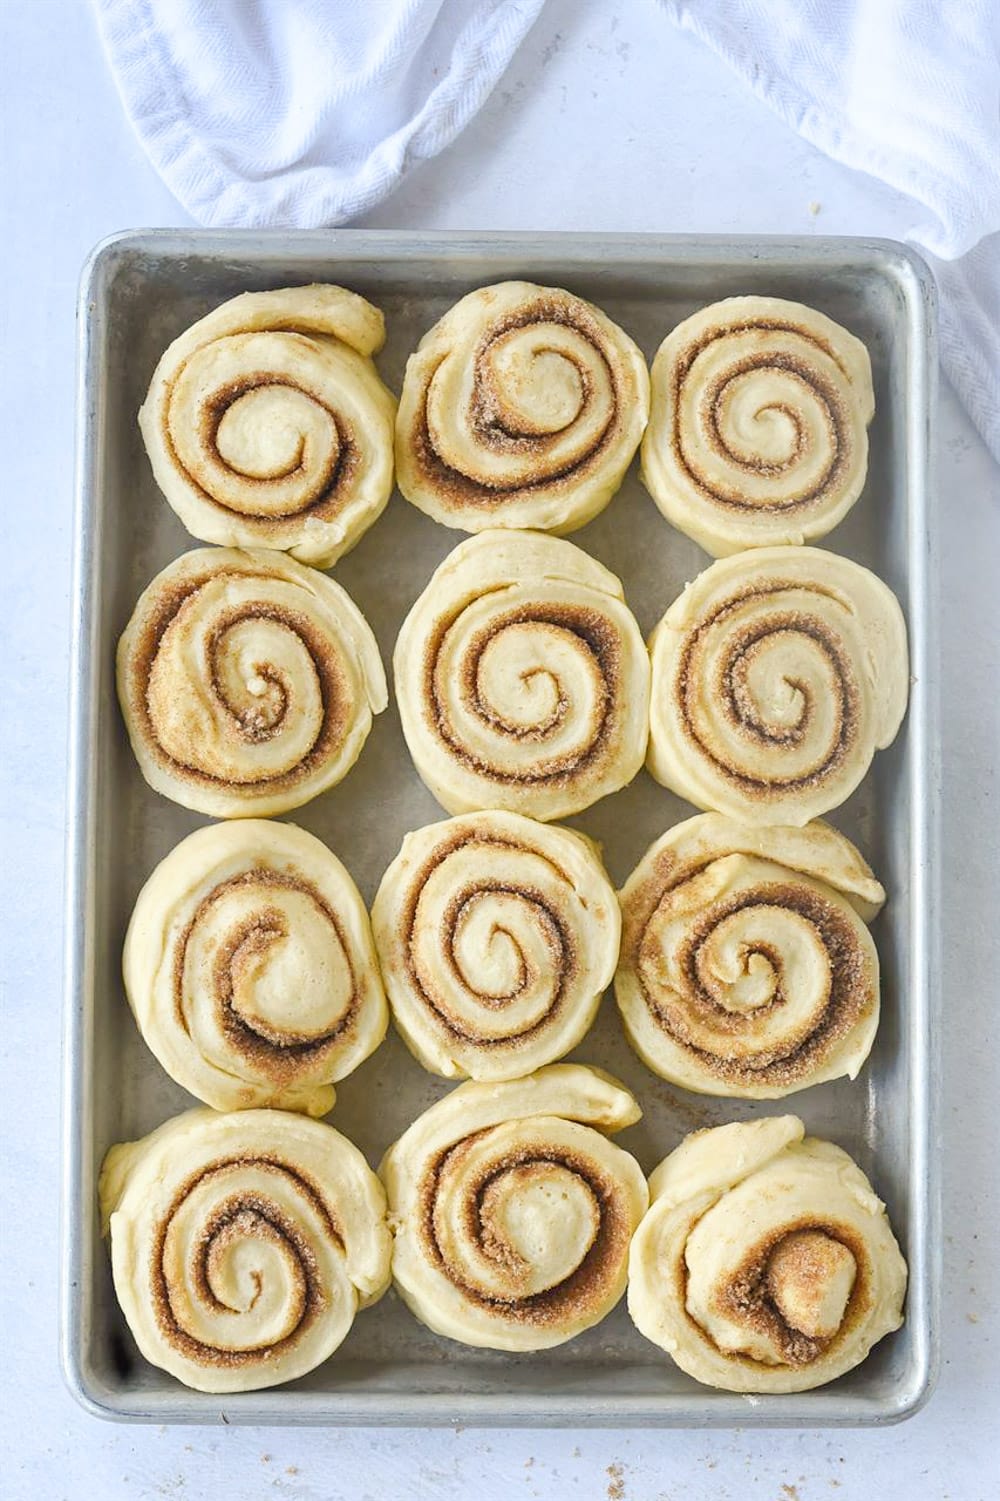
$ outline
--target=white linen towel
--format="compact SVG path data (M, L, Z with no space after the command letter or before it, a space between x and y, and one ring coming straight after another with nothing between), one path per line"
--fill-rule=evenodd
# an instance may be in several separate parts
M341 223L370 209L389 193L412 162L434 156L462 130L493 89L545 0L94 0L104 44L128 115L151 161L184 208L201 224L217 227L313 227Z
M316 226L343 222L368 210L389 193L412 162L435 155L458 134L493 89L545 0L94 0L104 41L128 114L151 160L179 201L201 223L218 226ZM994 0L659 0L671 20L698 35L795 129L830 156L879 178L914 199L913 240L932 257L941 290L941 362L985 438L1000 460L1000 113L999 9Z

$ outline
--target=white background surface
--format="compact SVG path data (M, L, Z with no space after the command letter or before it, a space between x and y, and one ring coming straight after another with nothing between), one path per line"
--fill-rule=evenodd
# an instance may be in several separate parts
M944 613L942 678L945 716L944 869L944 1354L940 1388L927 1409L904 1426L886 1431L803 1433L178 1430L109 1427L79 1411L62 1387L57 1364L57 1215L59 1168L60 943L73 434L74 302L80 264L94 241L119 228L186 222L136 146L110 82L86 5L66 0L0 0L6 186L2 198L3 313L0 410L8 478L2 503L3 907L9 923L0 951L3 982L2 1368L10 1389L2 1404L0 1495L12 1501L106 1498L379 1498L617 1498L621 1501L813 1501L875 1496L980 1501L1000 1493L996 1432L1000 1379L996 1277L1000 1207L996 1198L997 1022L997 680L1000 475L949 389L943 389L937 425ZM871 180L830 163L771 116L705 49L672 29L649 0L552 0L491 101L456 146L418 171L366 223L385 227L622 229L906 235L906 205Z

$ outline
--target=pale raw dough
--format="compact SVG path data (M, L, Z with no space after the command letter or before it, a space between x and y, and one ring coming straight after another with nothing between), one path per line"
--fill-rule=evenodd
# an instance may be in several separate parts
M579 1042L591 1025L616 963L621 925L617 901L594 844L580 834L509 813L488 811L451 819L410 833L384 875L372 908L373 932L396 1025L413 1054L427 1068L448 1078L514 1079L564 1055Z
M126 935L123 966L127 996L145 1041L168 1073L194 1096L221 1111L269 1105L323 1116L335 1103L334 1081L345 1077L376 1049L386 1033L388 1014L366 908L349 872L322 842L294 825L261 820L242 820L200 828L175 847L153 872L140 893Z
M417 1317L434 1331L466 1344L510 1351L541 1350L562 1343L604 1318L624 1292L629 1241L649 1202L646 1181L635 1159L603 1136L636 1122L641 1113L633 1096L609 1076L581 1065L555 1064L514 1082L462 1084L424 1113L388 1151L380 1168L394 1234L393 1277L398 1291Z
M863 1362L873 1345L900 1326L908 1272L883 1206L863 1172L842 1149L826 1141L805 1137L802 1121L791 1115L723 1126L690 1135L655 1171L650 1180L651 1205L631 1244L628 1307L637 1328L699 1382L734 1392L777 1393L809 1390L833 1380Z
M463 297L425 336L407 364L396 427L397 484L406 498L442 524L472 532L498 527L527 528L563 534L582 526L604 508L620 485L645 428L649 409L649 377L643 356L632 340L597 308L564 290L515 281L485 287Z
M769 297L735 297L706 307L677 326L663 342L653 362L651 413L642 446L642 478L664 516L717 558L746 548L801 543L823 537L845 516L863 490L867 468L867 428L875 412L870 360L865 344L822 313L800 304Z
M349 1333L356 1311L378 1300L389 1283L391 1245L382 1186L356 1147L335 1129L301 1115L256 1109L222 1115L201 1107L169 1121L142 1140L112 1147L101 1170L99 1193L105 1230L110 1232L114 1283L119 1302L142 1356L190 1387L213 1394L255 1390L296 1379L326 1360Z
M745 826L711 812L676 825L651 846L620 892L623 917L622 953L614 985L628 1039L647 1065L666 1080L703 1094L773 1099L842 1075L855 1078L871 1049L879 1018L879 970L876 950L866 924L881 910L885 893L852 843L818 819L802 828Z
M143 775L153 788L185 806L215 817L265 816L295 808L343 779L360 754L375 715L387 706L386 680L372 629L344 590L332 579L277 552L205 548L186 553L165 568L143 592L118 646L118 692L130 738Z
M404 734L417 770L438 801L451 813L500 807L546 821L569 816L630 782L642 765L648 732L649 664L637 625L624 600L621 583L612 573L573 544L537 533L493 530L464 541L445 558L410 611L400 631L394 655L396 693Z
M649 769L660 782L701 808L717 810L741 822L799 826L841 804L865 776L875 751L892 743L905 714L909 685L906 627L897 599L877 576L846 558L812 547L775 547L747 552L715 563L693 580L669 609L651 635L652 682Z
M301 562L327 567L349 550L383 510L392 491L395 400L379 378L371 358L385 340L382 312L354 293L337 286L317 284L272 291L244 293L212 311L175 340L160 359L138 419L157 484L190 533L201 540L236 547L265 547L287 551Z

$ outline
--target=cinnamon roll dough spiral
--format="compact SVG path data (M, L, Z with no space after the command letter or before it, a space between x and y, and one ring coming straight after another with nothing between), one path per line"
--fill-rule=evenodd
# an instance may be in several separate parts
M139 895L126 936L123 965L128 1000L145 1041L174 1080L218 1111L270 1105L322 1116L335 1104L334 1081L345 1077L376 1049L386 1033L388 1014L366 909L350 874L332 852L312 835L292 825L259 820L244 820L201 828L181 842L156 868Z
M904 717L908 694L907 637L901 608L889 588L866 568L837 555L813 548L785 547L756 550L717 562L698 576L672 605L651 636L652 686L649 768L656 779L701 808L714 809L742 822L801 826L844 801L864 778L876 750L890 745Z
M220 1115L200 1107L171 1120L142 1140L112 1147L105 1160L98 1189L106 1234L110 1230L113 1275L118 1300L141 1353L150 1362L196 1390L219 1394L260 1389L301 1377L327 1359L348 1335L357 1310L377 1301L388 1286L391 1248L382 1186L356 1147L332 1127L299 1115L266 1109Z
M628 1038L646 1065L667 1081L704 1094L774 1099L828 1079L857 1075L872 1046L880 1014L878 957L867 926L884 903L884 892L853 844L820 820L801 828L748 828L717 814L702 814L670 830L651 846L621 892L624 940L614 988Z
M583 835L495 810L454 818L410 833L382 880L371 914L375 940L396 1026L421 1065L443 1076L492 1080L516 1078L564 1055L583 1038L615 969L621 924L617 901L594 844Z
M198 321L168 347L158 364L138 419L157 483L188 531L201 540L230 546L265 547L286 551L302 562L326 568L348 551L381 513L392 491L394 398L380 380L371 358L385 340L382 312L356 294L337 286L319 284L239 295Z
M341 780L359 756L375 715L388 705L384 672L372 629L344 590L330 578L275 552L208 548L191 551L166 567L143 592L118 646L118 691L131 742L144 777L155 790L192 809L218 818L270 815L299 806Z
M668 1353L683 1370L702 1383L734 1392L781 1393L809 1390L834 1380L864 1361L873 1345L900 1326L908 1271L883 1206L863 1172L844 1150L828 1142L805 1137L802 1121L792 1115L694 1132L666 1159L650 1178L651 1205L633 1240L630 1255L628 1307L640 1332Z
M747 548L820 539L842 520L862 492L867 472L867 429L875 410L869 354L863 343L827 316L802 304L769 297L734 297L709 306L681 323L664 339L652 366L651 416L642 444L642 478L664 516L717 558Z
M398 1291L418 1318L436 1332L466 1344L510 1351L540 1350L562 1343L604 1318L624 1292L629 1241L648 1204L647 1184L637 1161L603 1136L633 1123L642 1114L630 1092L609 1077L585 1066L555 1064L519 1080L494 1084L464 1083L423 1114L388 1152L379 1170L387 1191L394 1238L393 1277Z
M463 541L441 564L402 625L394 656L396 691L404 734L417 770L438 801L452 814L499 807L546 821L570 815L630 782L642 765L648 731L649 665L638 628L624 601L620 580L572 544L539 534L494 530Z
M599 309L562 289L505 281L464 296L428 333L407 363L396 428L397 483L406 498L437 521L472 533L495 527L529 528L558 533L573 531L598 514L619 487L645 427L649 408L649 377L643 356L631 339Z

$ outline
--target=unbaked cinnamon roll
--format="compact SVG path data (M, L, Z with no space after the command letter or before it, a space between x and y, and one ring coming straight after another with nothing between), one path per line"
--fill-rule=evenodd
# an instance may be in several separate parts
M229 1393L270 1387L303 1376L328 1358L349 1333L357 1310L377 1301L388 1285L391 1247L382 1186L356 1147L332 1127L299 1115L262 1109L223 1115L197 1108L164 1124L142 1140L113 1147L104 1161L99 1189L105 1231L110 1233L115 1292L139 1349L147 1361L201 1392Z
M564 1055L579 1042L590 1027L616 964L620 926L617 900L592 842L578 833L495 810L447 820L409 834L383 878L372 909L374 935L396 1026L422 1066L445 1076L491 1080L516 1078Z
M867 468L867 428L875 411L870 361L865 344L822 313L792 301L757 296L731 298L709 306L681 323L666 337L653 362L651 416L642 444L642 478L665 517L717 558L747 548L820 539L842 519L863 491Z
M165 568L143 592L118 646L117 668L119 697L133 748L144 776L154 789L189 808L218 818L269 815L296 807L339 782L358 758L374 716L388 705L382 662L371 629L346 592L330 578L274 552L206 548L187 553Z
M856 563L817 548L783 547L756 550L717 562L694 579L669 609L651 636L652 682L649 770L659 781L698 806L717 810L739 821L800 826L843 802L862 780L876 751L891 744L904 717L908 694L907 638L903 616L895 596L880 579Z
M534 533L490 531L461 543L441 564L402 625L394 655L396 691L404 734L417 770L438 801L452 814L487 808L510 809L545 821L568 816L627 784L642 766L648 728L649 666L638 627L624 601L620 580L573 544Z
M697 1381L729 1391L755 1393L799 1392L830 1382L863 1362L873 1345L900 1326L908 1272L883 1206L863 1172L842 1148L804 1135L803 1123L793 1115L713 1128L690 1135L655 1171L650 1180L651 1205L631 1244L628 1305L637 1328Z
M645 428L649 406L649 380L644 358L632 340L599 309L566 291L522 282L504 282L469 293L431 329L407 363L396 428L397 481L405 497L440 523L474 533L499 526L565 533L580 527L603 509L618 488Z
M604 1318L624 1292L629 1241L648 1204L647 1183L636 1161L604 1136L636 1121L641 1113L632 1095L608 1076L579 1065L553 1065L522 1079L496 1084L464 1083L423 1114L388 1152L381 1167L394 1234L393 1275L397 1289L418 1318L436 1332L466 1344L513 1351L541 1350L562 1343Z
M334 1081L346 1076L374 1051L385 1035L388 1015L366 909L351 876L332 852L312 835L291 825L260 820L242 820L199 829L174 848L155 870L140 893L126 935L123 966L127 996L144 1039L170 1076L199 1099L221 1111L269 1105L323 1116L335 1103Z
M878 957L867 926L885 902L883 889L850 841L819 820L803 828L742 826L718 814L702 814L670 830L651 846L621 892L624 940L614 988L628 1038L647 1066L668 1081L701 1093L771 1099L844 1075L854 1079L871 1050L880 1014Z
M314 566L329 566L350 549L383 510L392 491L395 400L379 378L371 358L385 342L382 312L354 293L328 284L238 295L198 321L171 344L159 361L138 420L158 485L190 533L201 540L225 545L276 548Z

